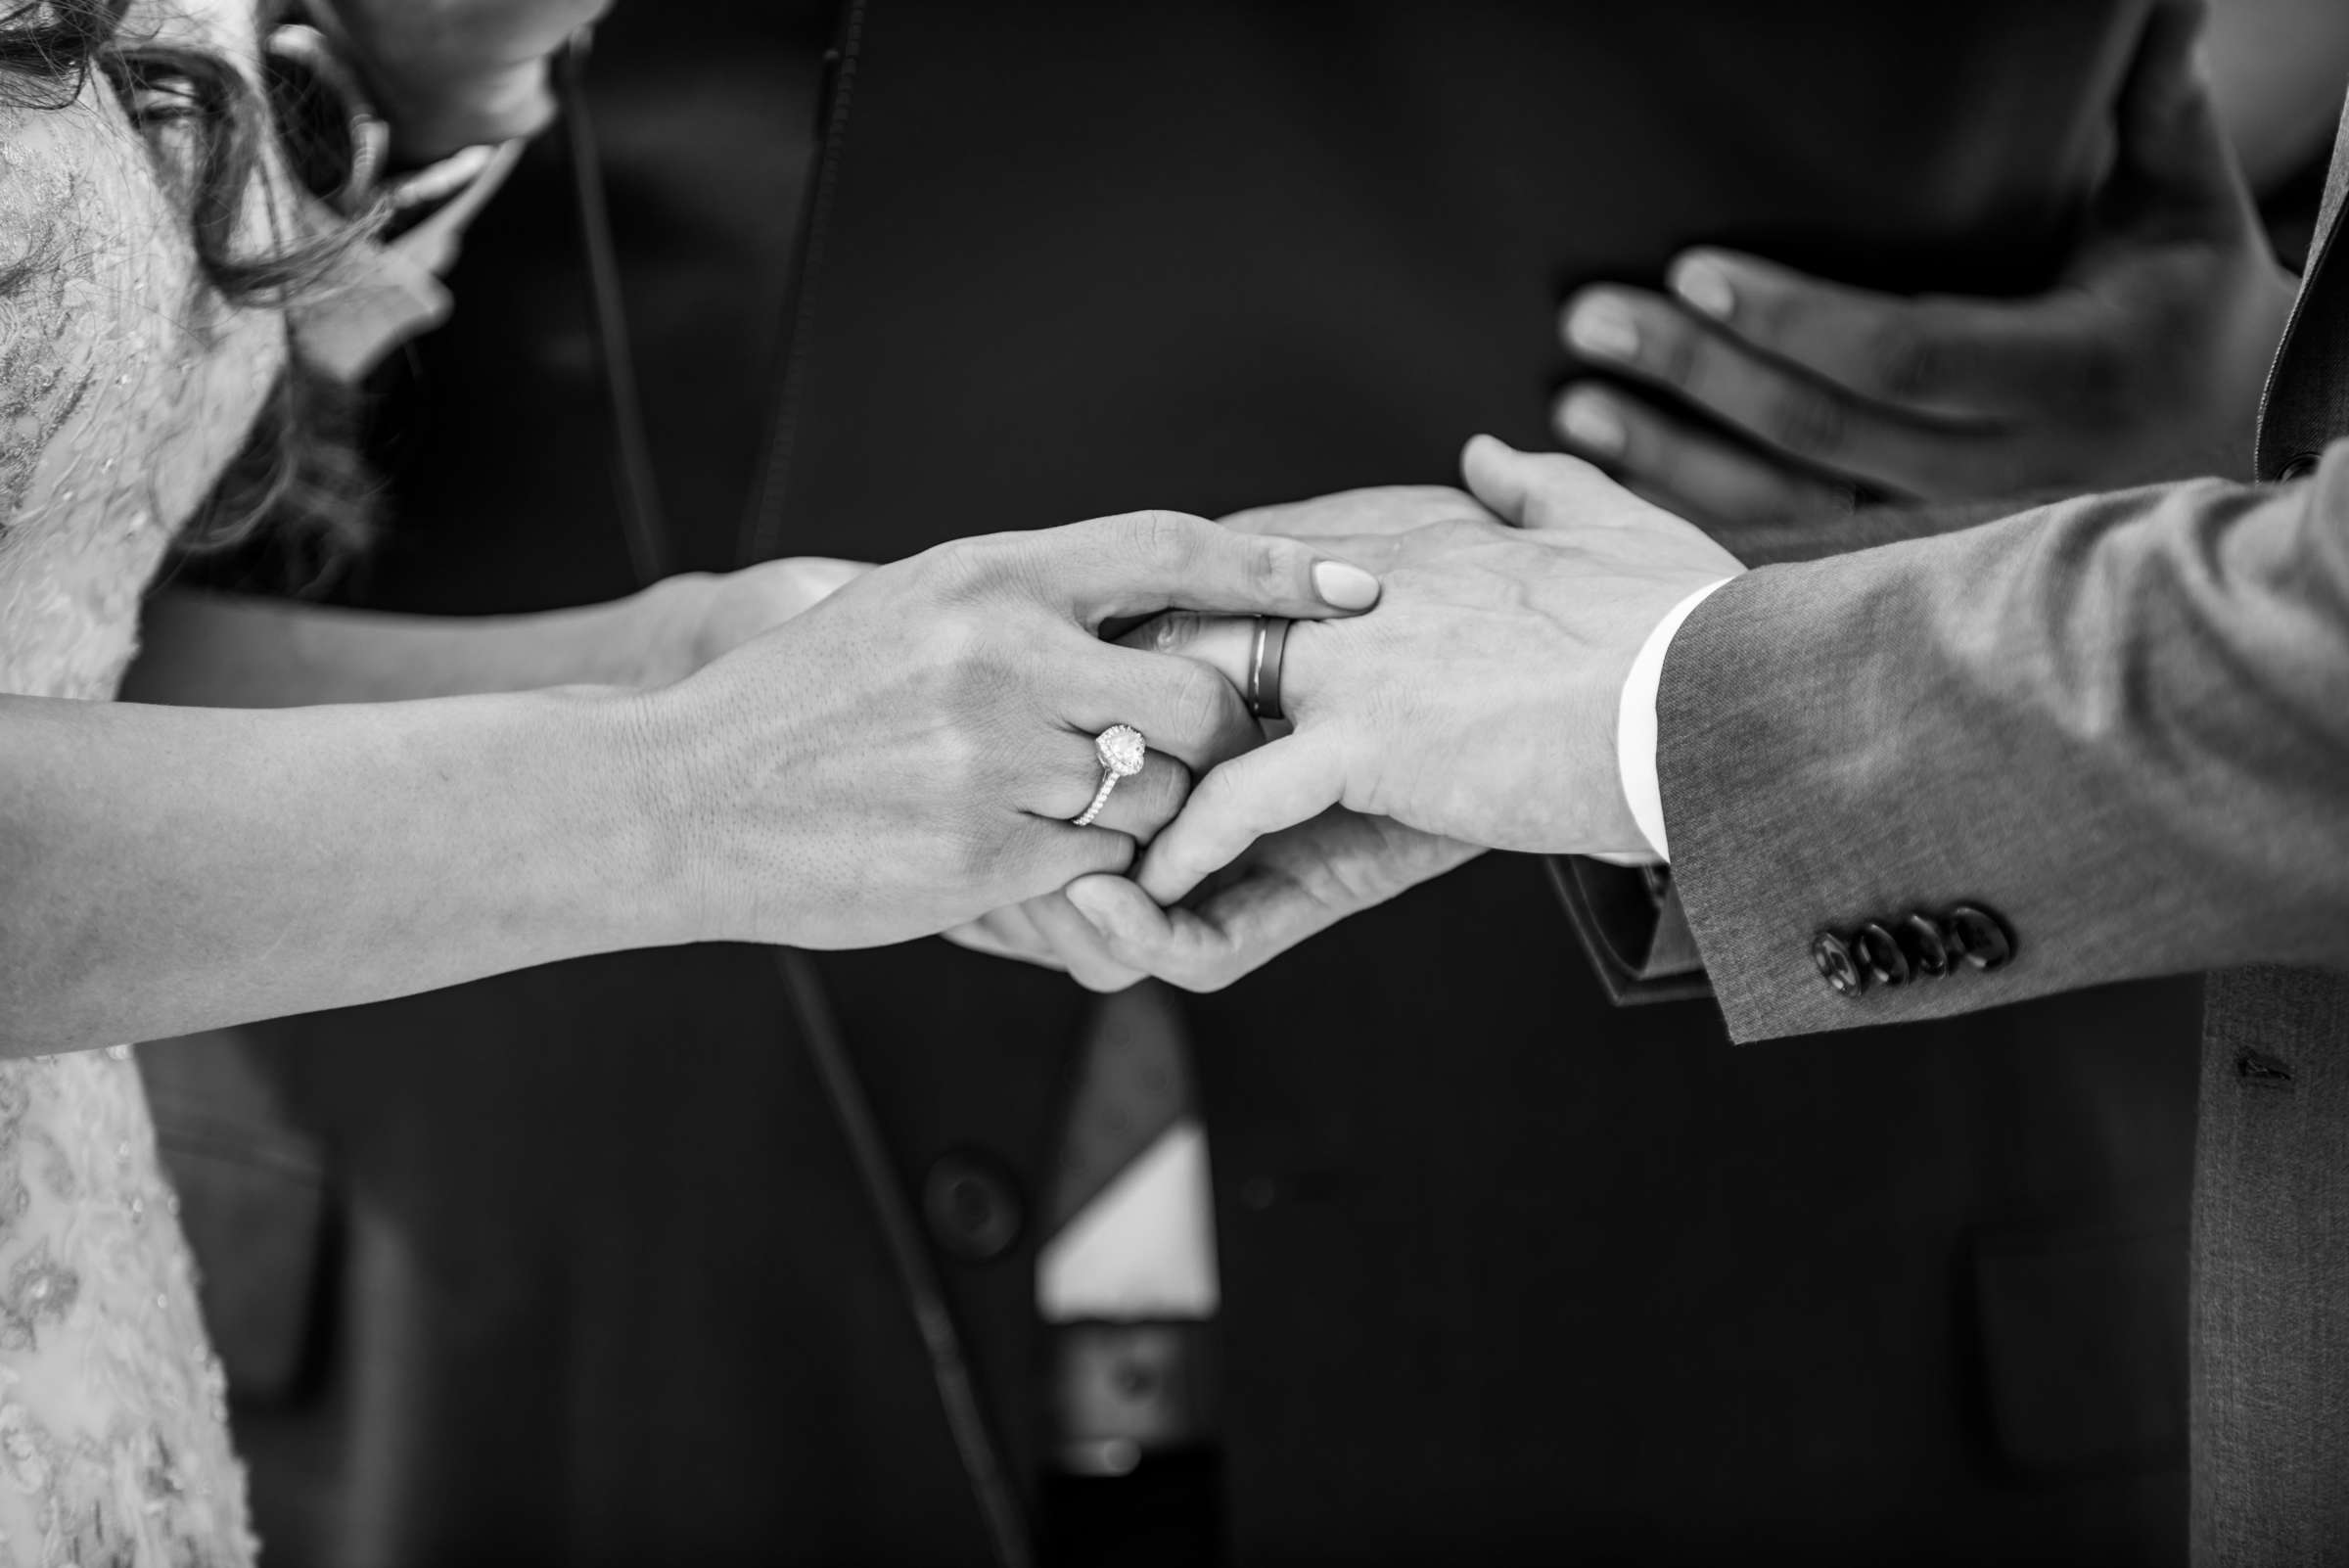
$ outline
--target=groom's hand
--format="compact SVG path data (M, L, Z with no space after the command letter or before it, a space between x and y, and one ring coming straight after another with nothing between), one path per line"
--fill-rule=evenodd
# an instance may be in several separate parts
M1335 492L1300 501L1262 506L1227 515L1220 520L1230 530L1256 534L1273 534L1316 542L1374 572L1383 572L1399 555L1405 535L1434 523L1462 521L1499 522L1493 513L1469 494L1447 485L1386 485Z
M1143 868L1146 888L1164 901L1180 896L1257 838L1339 805L1491 848L1570 853L1638 853L1644 842L1623 796L1615 739L1623 681L1648 633L1688 594L1742 570L1737 561L1694 527L1638 499L1575 458L1523 454L1482 437L1465 453L1465 475L1480 500L1519 528L1473 522L1438 523L1402 536L1379 612L1345 624L1298 624L1289 638L1283 697L1295 733L1225 763L1202 781L1180 817L1158 838Z
M1332 925L1452 869L1485 852L1480 847L1419 831L1389 818L1333 808L1307 822L1260 838L1180 903L1163 908L1127 877L1087 876L1057 898L1082 917L1092 943L1084 967L1070 962L1071 974L1097 990L1110 989L1087 977L1098 972L1124 976L1121 987L1147 975L1197 992L1221 990ZM1063 941L1061 951L1088 952L1086 947Z
M1646 848L1622 792L1616 717L1626 674L1649 632L1688 594L1742 568L1691 526L1640 501L1575 459L1526 456L1482 438L1466 452L1466 476L1478 498L1518 530L1466 520L1434 524L1399 536L1379 613L1349 624L1293 628L1282 688L1294 734L1219 765L1153 844L1134 879L1085 877L1067 891L1119 963L1200 989L1227 983L1307 935L1469 858L1476 846L1571 853L1638 852ZM1221 664L1234 632L1204 621L1192 642Z

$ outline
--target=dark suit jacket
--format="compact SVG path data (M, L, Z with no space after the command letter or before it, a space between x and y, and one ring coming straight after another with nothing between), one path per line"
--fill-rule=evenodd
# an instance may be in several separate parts
M2197 484L2070 501L1943 538L1740 577L1706 602L1676 638L1663 673L1659 765L1680 888L1732 1034L1744 1040L1951 1014L2120 979L2212 967L2203 1043L2194 1218L2193 1540L2199 1562L2349 1562L2349 244L2340 234L2349 178L2349 119L2345 119L2293 325L2269 386L2258 446L2263 485ZM1996 906L2013 927L2015 958L1996 970L1838 994L1813 970L1813 935L1964 900Z
M2183 1523L2183 1300L2135 1285L2182 1275L2193 1052L2191 985L2129 989L1797 1050L1730 1052L1709 1002L1619 1009L1572 949L1539 863L1494 857L1327 936L1190 1013L1210 1129L1221 1256L1224 1538L1246 1562L1621 1559L2165 1561ZM2027 286L2062 248L2142 3L1578 5L869 4L839 68L759 550L891 558L953 535L1155 504L1205 512L1373 482L1446 480L1468 432L1541 440L1563 291L1586 276L1651 277L1688 240L1742 241L1886 285ZM243 1411L264 1526L316 1561L979 1561L984 1540L869 1218L763 952L711 947L598 959L299 1025L271 1060L272 1086L325 1151L343 1250L328 1264L318 1369ZM949 1293L1025 1481L1042 1437L1032 1274L1066 1064L1086 1001L1066 980L930 943L820 961L907 1186L980 1157L1030 1218L1001 1249L941 1251ZM443 432L584 405L587 421L457 475L410 473L415 538L395 544L368 592L384 608L512 609L624 589L624 563L578 524L600 474L543 454L594 449L596 396L558 334L504 357L549 368L518 397L483 336L546 311L545 274L479 272L530 210L509 207L476 231L437 404ZM651 307L638 310L671 484L708 486L706 433L742 417ZM694 566L734 559L729 509L676 505ZM623 214L665 181L621 161ZM597 69L625 69L622 8Z

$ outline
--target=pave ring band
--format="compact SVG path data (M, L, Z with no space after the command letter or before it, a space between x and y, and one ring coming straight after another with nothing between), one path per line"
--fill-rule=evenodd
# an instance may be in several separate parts
M1279 719L1284 716L1281 705L1281 683L1285 647L1293 623L1288 618L1258 616L1256 623L1250 658L1246 701L1249 712L1259 719Z
M1142 771L1146 751L1146 743L1142 734L1131 726L1120 722L1105 729L1095 738L1095 751L1102 772L1098 788L1088 807L1071 821L1076 827L1091 826L1106 806L1118 781Z

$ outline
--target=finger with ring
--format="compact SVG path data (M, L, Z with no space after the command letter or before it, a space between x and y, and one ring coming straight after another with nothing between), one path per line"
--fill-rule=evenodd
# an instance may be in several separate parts
M1244 696L1250 713L1259 719L1278 719L1284 717L1281 703L1281 684L1286 646L1293 623L1288 618L1261 616L1256 618Z
M1191 784L1188 772L1176 760L1149 751L1141 733L1131 725L1115 724L1102 731L1091 743L1092 792L1068 819L1076 826L1108 828L1147 841L1179 809Z
M1219 666L1199 658L1146 651L1115 644L1094 643L1085 674L1061 701L1060 717L1071 727L1091 736L1113 723L1125 723L1148 735L1150 749L1176 759L1198 775L1262 742L1262 726L1250 715L1239 686ZM1245 657L1253 618L1239 618L1232 641L1237 655Z

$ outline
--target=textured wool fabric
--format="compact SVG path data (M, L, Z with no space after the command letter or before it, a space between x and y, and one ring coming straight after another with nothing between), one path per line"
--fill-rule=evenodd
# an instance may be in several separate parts
M2349 985L2337 974L2259 967L2214 976L2208 990L2193 1224L2193 1522L2195 1561L2208 1564L2349 1562Z

